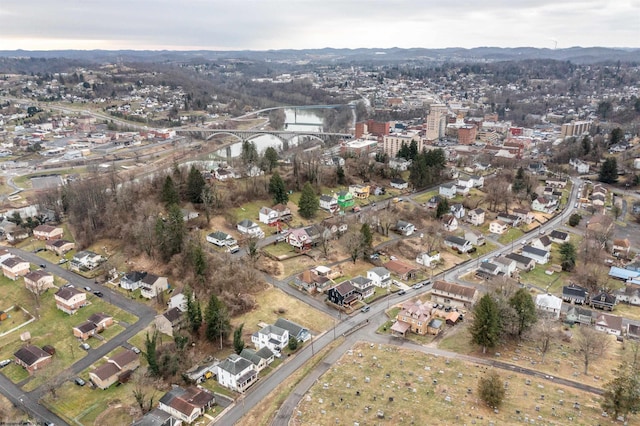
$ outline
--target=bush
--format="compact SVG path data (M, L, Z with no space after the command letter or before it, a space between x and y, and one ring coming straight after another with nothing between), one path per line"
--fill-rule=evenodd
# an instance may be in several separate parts
M573 227L577 226L580 222L582 218L581 215L577 214L572 214L569 219L569 225Z
M292 336L291 336L288 343L288 347L292 352L297 350L299 343L296 337Z
M486 376L479 378L478 390L480 397L490 408L498 408L501 404L505 395L505 391L504 384L500 376L495 372L491 372Z

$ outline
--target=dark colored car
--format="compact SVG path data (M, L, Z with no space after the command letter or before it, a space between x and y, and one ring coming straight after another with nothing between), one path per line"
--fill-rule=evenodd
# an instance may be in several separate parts
M401 295L405 295L406 294L406 290L402 289L403 290L400 290L397 294L401 296Z
M98 297L103 297L103 293L99 291L92 291L94 292L92 293Z

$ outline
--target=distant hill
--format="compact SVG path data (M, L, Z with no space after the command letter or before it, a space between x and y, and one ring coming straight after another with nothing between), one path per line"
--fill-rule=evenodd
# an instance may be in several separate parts
M7 51L0 51L0 57L11 58L61 58L102 63L122 61L127 62L187 62L207 60L290 61L307 61L315 63L346 62L435 62L455 61L466 62L489 62L534 59L550 59L583 64L615 61L640 63L640 49L635 48L574 47L562 49L543 49L527 47L511 48L479 47L470 49L458 48L433 49L419 48L404 49L400 48L378 49L336 49L332 48L295 50L244 51L143 51L125 50L111 51L101 50Z

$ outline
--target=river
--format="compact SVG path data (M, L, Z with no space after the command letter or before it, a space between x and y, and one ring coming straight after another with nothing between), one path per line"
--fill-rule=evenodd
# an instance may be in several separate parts
M285 109L285 130L318 132L323 130L323 118L308 110L303 110ZM270 135L261 135L251 139L259 153L263 153L268 147L273 147L277 150L282 150L282 141L277 137ZM236 157L240 156L242 149L242 143L239 142L230 146L231 157ZM215 154L221 157L226 157L227 153L226 149L216 151ZM289 146L295 146L299 142L297 136L289 142Z

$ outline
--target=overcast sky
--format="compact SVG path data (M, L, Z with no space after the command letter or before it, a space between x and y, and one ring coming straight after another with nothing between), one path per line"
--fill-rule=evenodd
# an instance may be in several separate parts
M125 0L0 0L0 50L115 49L191 50L195 49L238 50L298 49L331 47L340 48L357 48L422 47L429 48L490 46L507 47L528 46L542 48L563 48L575 46L640 47L640 0L436 0Z

